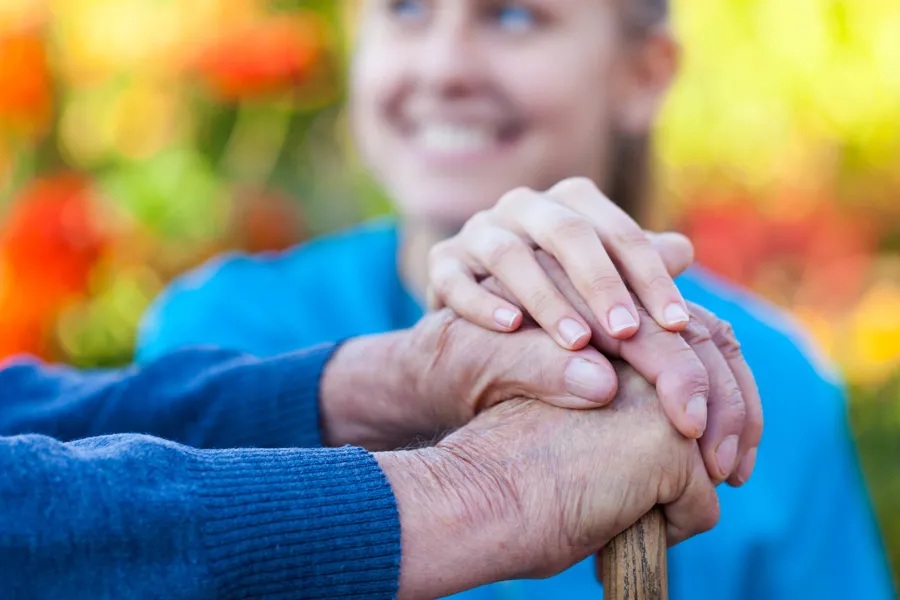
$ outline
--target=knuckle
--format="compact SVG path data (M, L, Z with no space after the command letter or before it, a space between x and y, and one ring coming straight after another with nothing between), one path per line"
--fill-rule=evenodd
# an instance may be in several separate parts
M461 231L461 236L466 237L478 234L479 231L491 225L492 218L489 210L483 210L476 213L466 221Z
M449 240L440 242L431 248L428 253L428 266L430 271L434 271L436 270L447 261L454 258L456 253Z
M713 493L709 501L709 507L702 514L697 524L700 529L700 533L706 532L711 530L719 523L721 511L719 502L714 492Z
M568 214L558 216L549 227L553 236L561 240L582 239L593 234L593 228L586 220L576 214L567 212Z
M735 386L726 393L723 399L724 403L727 408L729 419L738 426L738 429L742 429L746 419L747 413L746 406L743 395L737 387Z
M443 257L448 254L452 254L454 246L453 238L440 241L433 245L429 251L428 255L430 259Z
M674 284L671 278L667 274L657 273L645 280L644 285L647 291L651 293L661 295L669 292L674 288Z
M528 303L529 311L536 317L540 315L543 315L554 309L557 303L555 297L550 293L543 290L536 290L528 295Z
M624 284L622 280L617 274L605 273L600 273L594 275L588 279L587 284L588 292L594 296L609 296L624 290Z
M577 176L564 179L555 185L551 190L563 203L586 194L595 194L599 192L597 186L591 179L581 176Z
M481 252L483 262L486 267L493 271L495 270L524 249L524 244L517 238L513 236L500 236L496 238L486 242Z
M706 326L701 323L698 319L691 317L686 327L681 333L682 336L690 346L694 346L711 342L712 340L712 334Z
M717 345L724 356L729 359L736 359L742 357L742 348L734 333L732 325L726 321L718 319L713 329L712 335Z
M676 349L671 353L661 375L674 381L680 391L691 396L701 394L709 396L712 388L709 374L705 366L693 350L688 347Z
M697 361L692 360L686 362L681 371L681 379L687 389L693 390L692 395L697 394L709 394L710 388L710 383L708 374L705 368Z
M682 390L690 391L691 395L702 393L709 394L711 389L710 377L707 369L693 350L689 348L682 348L673 353L671 360L673 374L679 382Z
M431 276L431 288L436 295L441 299L445 299L453 293L455 289L456 283L455 279L451 273L445 270L438 270Z
M511 210L515 210L521 207L521 203L535 194L535 191L525 186L519 186L503 194L498 201L496 205L496 209L501 212L505 212Z
M656 251L651 241L644 231L628 218L617 224L612 233L612 240L616 245L634 250L649 251Z

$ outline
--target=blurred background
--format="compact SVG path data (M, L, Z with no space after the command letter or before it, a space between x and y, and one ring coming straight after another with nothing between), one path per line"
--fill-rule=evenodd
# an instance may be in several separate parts
M147 304L170 278L225 249L279 249L391 209L361 171L349 141L342 104L348 17L346 3L334 0L0 0L0 358L23 352L84 367L117 365L130 361L135 327ZM900 515L893 509L900 494L900 40L900 4L895 0L729 0L706 2L675 0L676 27L685 45L684 71L668 104L658 139L658 199L665 222L693 237L701 264L752 289L795 314L845 375L851 394L851 414L867 477L898 574L900 567Z

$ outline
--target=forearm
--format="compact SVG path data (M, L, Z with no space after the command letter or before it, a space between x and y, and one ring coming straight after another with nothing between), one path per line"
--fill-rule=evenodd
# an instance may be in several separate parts
M332 345L270 359L261 359L241 353L214 349L192 349L176 352L146 364L118 370L83 372L64 367L42 365L34 361L18 362L0 370L0 435L38 434L47 435L63 441L119 433L144 433L201 448L244 447L312 447L321 445L318 402L321 372L334 349Z
M200 451L145 436L111 436L64 444L42 436L0 438L0 573L6 598L121 598L158 596L161 590L172 599L276 597L394 597L397 587L400 533L395 501L388 483L372 456L359 449Z

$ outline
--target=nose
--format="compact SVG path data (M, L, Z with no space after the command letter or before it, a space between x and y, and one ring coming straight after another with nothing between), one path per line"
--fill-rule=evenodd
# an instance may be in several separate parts
M416 64L418 84L434 94L448 97L466 95L479 86L484 79L486 59L480 55L477 37L464 22L447 19L432 27L427 34Z

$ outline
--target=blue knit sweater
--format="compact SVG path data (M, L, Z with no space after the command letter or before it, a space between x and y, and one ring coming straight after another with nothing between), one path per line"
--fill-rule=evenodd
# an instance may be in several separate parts
M231 352L198 349L181 351L144 366L121 371L85 373L24 362L0 370L0 492L0 597L7 599L73 599L390 598L396 595L400 560L400 524L393 492L372 455L359 448L322 449L318 424L318 381L334 346L325 346L305 352L266 360Z

